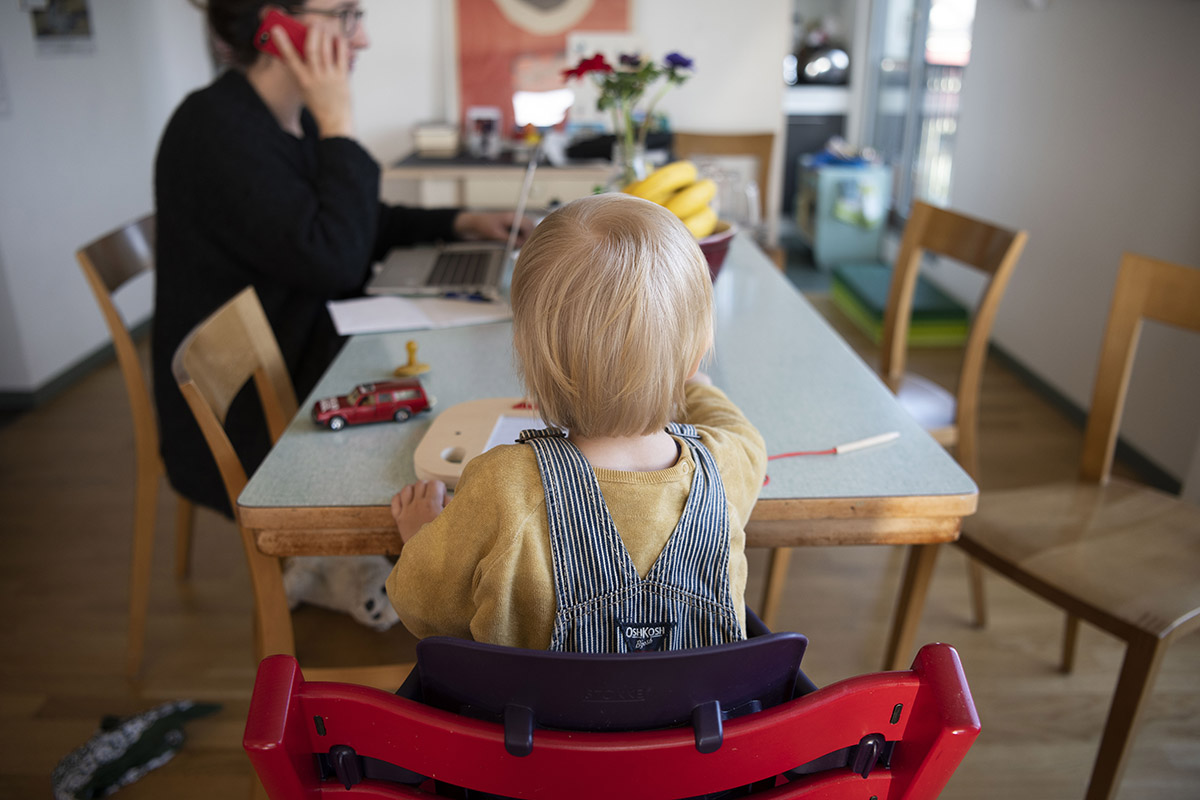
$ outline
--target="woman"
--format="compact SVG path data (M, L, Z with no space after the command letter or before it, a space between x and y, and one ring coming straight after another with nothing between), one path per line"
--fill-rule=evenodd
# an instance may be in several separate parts
M176 111L163 134L156 160L157 250L156 316L152 343L155 392L163 455L171 485L188 498L228 514L232 513L212 456L171 374L171 358L187 332L247 285L254 286L271 323L299 398L308 394L342 345L325 308L326 301L360 294L372 265L394 246L449 238L506 238L513 215L393 207L379 202L380 167L355 139L349 79L356 55L370 44L357 1L317 0L285 6L287 11L310 29L301 55L279 27L273 31L280 58L255 49L254 36L269 7L263 0L208 0L208 23L231 67L209 86L188 96ZM248 386L230 409L225 427L249 475L271 446L254 390Z

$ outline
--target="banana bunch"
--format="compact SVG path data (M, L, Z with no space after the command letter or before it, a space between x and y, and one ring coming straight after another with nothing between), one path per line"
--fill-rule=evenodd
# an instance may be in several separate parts
M679 217L696 239L701 239L711 234L717 223L717 213L710 205L717 192L717 185L711 178L698 179L697 169L691 161L682 160L670 163L658 169L642 180L629 185L623 191L629 194L658 203Z

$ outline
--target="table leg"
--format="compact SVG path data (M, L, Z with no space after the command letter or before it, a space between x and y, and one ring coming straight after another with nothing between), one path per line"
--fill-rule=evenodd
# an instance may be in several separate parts
M759 615L764 624L770 629L774 630L793 548L785 547L777 547L771 549L766 583Z
M885 654L883 669L888 670L900 670L909 668L915 638L923 610L929 584L940 544L909 545L902 582Z

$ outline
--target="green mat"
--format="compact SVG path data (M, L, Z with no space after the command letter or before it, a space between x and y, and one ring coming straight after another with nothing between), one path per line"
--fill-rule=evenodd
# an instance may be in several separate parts
M881 343L883 322L891 276L891 267L876 263L838 265L832 270L831 297L834 304L876 344ZM969 317L966 310L955 300L933 284L918 276L914 293L913 308L908 337L909 346L943 346L960 345L966 341L969 325Z

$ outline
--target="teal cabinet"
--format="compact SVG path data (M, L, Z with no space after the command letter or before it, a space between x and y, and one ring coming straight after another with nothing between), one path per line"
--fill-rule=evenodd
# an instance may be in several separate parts
M875 165L857 166L828 165L801 169L797 203L797 226L813 253L814 260L819 268L828 269L841 263L879 260L891 199L891 173L888 167Z

